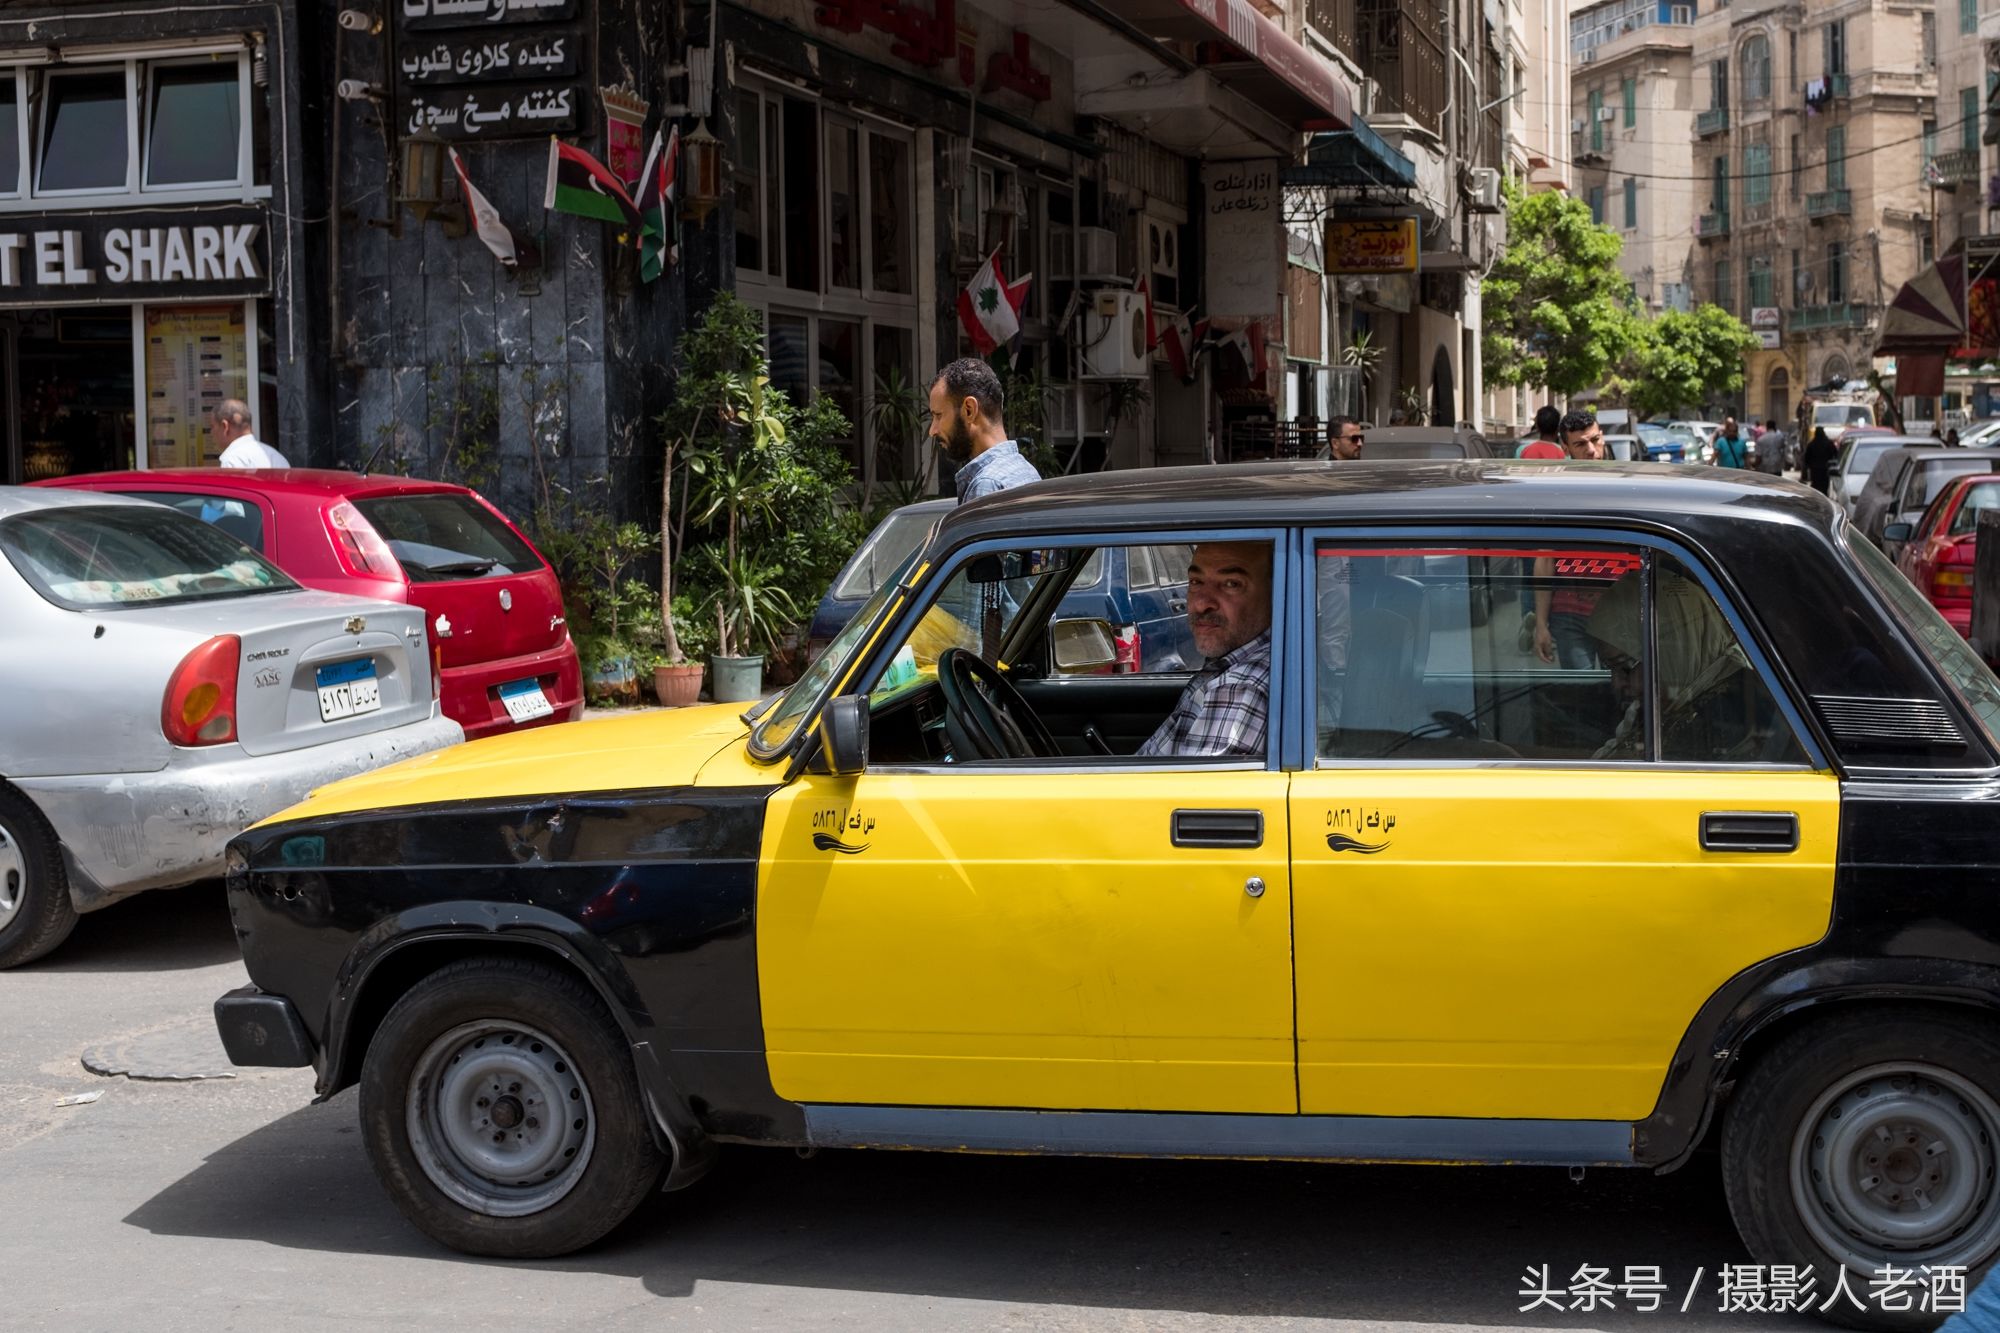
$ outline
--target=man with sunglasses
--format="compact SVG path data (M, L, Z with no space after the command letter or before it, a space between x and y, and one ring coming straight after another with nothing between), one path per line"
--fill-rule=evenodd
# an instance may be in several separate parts
M1365 434L1360 422L1349 416L1335 416L1329 423L1331 458L1340 461L1356 461L1360 459L1365 442Z

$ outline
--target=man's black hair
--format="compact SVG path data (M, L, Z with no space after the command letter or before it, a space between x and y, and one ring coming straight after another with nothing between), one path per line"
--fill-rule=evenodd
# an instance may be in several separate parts
M1587 431L1597 424L1594 416L1588 412L1572 411L1562 417L1560 423L1560 431L1565 442L1572 433Z
M1004 392L998 375L986 361L972 356L955 360L943 367L932 382L933 386L941 382L945 387L954 407L969 396L977 399L983 416L994 422L1004 421Z
M1347 427L1361 425L1359 419L1344 415L1338 415L1331 418L1328 423L1330 439L1338 440L1345 433Z
M1534 420L1534 428L1538 437L1550 439L1555 439L1563 417L1561 411L1552 404L1547 404L1537 410Z

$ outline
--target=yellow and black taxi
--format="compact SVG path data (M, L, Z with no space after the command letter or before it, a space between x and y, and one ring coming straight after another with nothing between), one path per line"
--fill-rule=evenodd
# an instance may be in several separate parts
M499 1256L552 1256L600 1238L652 1190L690 1184L722 1143L1200 1157L1673 1168L1717 1144L1735 1220L1758 1262L1848 1269L1984 1267L2000 1244L2000 683L1918 593L1819 496L1778 480L1702 469L1462 461L1162 470L1049 481L959 507L790 691L751 710L704 708L493 738L332 785L232 843L229 900L253 984L217 1002L221 1038L238 1064L314 1065L322 1096L357 1083L365 1141L380 1178L414 1224L452 1248ZM1118 547L1181 586L1203 669L1124 670L1113 625L1059 615L1064 590Z

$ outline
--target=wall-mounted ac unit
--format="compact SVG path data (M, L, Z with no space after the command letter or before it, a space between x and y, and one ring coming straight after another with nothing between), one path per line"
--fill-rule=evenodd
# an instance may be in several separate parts
M1587 123L1585 118L1581 117L1575 117L1572 122L1572 134L1580 134L1585 130Z
M1501 173L1495 168L1480 167L1471 169L1469 182L1470 208L1477 212L1498 212L1501 207Z
M1141 378L1149 373L1150 352L1147 346L1144 296L1130 290L1100 290L1093 293L1080 321L1085 379Z
M1597 109L1597 120L1607 122L1614 120L1617 114L1617 108L1610 106L1603 106Z
M1179 276L1178 230L1173 223L1149 214L1143 217L1144 245L1142 251L1142 263L1156 275L1174 277Z
M1080 227L1075 231L1073 278L1077 280L1106 279L1115 280L1121 277L1116 233L1104 228Z

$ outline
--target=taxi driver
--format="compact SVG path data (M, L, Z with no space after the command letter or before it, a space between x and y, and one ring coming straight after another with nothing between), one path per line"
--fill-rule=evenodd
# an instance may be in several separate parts
M1260 758L1266 753L1271 669L1271 596L1273 547L1267 542L1208 542L1196 546L1188 569L1187 614L1195 646L1208 662L1189 682L1172 712L1135 754L1146 757Z

